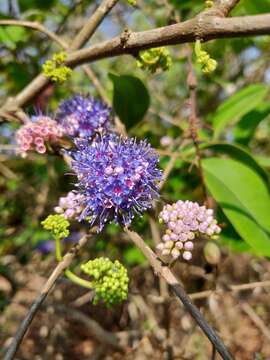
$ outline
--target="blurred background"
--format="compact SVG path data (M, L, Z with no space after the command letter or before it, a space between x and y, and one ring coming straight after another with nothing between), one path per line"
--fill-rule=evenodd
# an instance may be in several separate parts
M219 163L209 162L204 165L208 197L223 231L217 241L196 243L193 262L178 261L174 266L174 271L183 282L188 293L195 293L194 300L208 320L218 331L237 359L270 359L269 299L270 279L269 218L270 200L263 194L268 193L270 160L269 136L270 132L270 115L269 89L270 77L269 36L247 37L209 41L202 46L218 63L216 71L209 75L204 75L193 57L194 69L198 81L197 102L202 158L221 159ZM209 359L212 352L210 344L174 297L170 297L166 284L156 278L144 257L130 242L119 226L111 224L89 242L74 264L100 256L121 260L128 269L131 283L128 302L111 310L101 305L93 306L85 295L86 291L62 278L36 318L19 351L18 359ZM41 111L53 116L60 101L77 93L94 95L102 98L117 107L117 103L128 108L147 102L147 113L140 119L127 115L122 117L129 135L148 140L160 155L160 166L168 175L155 209L134 220L133 227L152 248L163 230L156 219L163 205L180 199L204 202L204 191L195 161L195 149L189 133L189 93L187 85L187 58L193 50L193 44L168 47L172 58L172 65L168 71L151 74L138 68L134 57L128 55L103 60L90 64L91 76L87 77L81 67L76 68L67 83L48 86L26 110L29 115L34 115ZM58 199L72 189L75 181L63 159L54 152L44 155L31 153L24 159L17 155L14 134L21 124L14 122L0 122L0 349L4 349L45 280L55 266L54 243L50 235L40 224L58 203ZM59 46L42 33L21 27L0 26L0 104L23 89L41 70L41 66L53 53L60 51ZM87 45L94 44L118 35L127 28L133 31L142 31L190 19L206 7L203 0L175 0L139 1L135 8L123 0L109 13ZM68 42L72 40L100 2L85 0L0 0L0 19L15 19L39 22ZM243 0L233 9L232 16L252 15L270 12L270 1ZM121 91L120 80L124 74L140 79L144 91ZM71 234L63 245L67 251L88 228L87 224L73 223ZM248 224L223 203L231 195L238 197L240 210L244 209L252 224ZM116 336L121 346L113 346L94 334L97 326L101 326L108 336ZM245 290L237 285L261 282ZM118 82L111 77L111 73L119 76ZM209 174L216 176L215 184Z

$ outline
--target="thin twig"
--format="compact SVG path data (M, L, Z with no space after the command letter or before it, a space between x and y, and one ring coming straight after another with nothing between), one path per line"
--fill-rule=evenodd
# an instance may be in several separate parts
M192 302L190 298L187 294L171 271L168 266L163 265L157 256L138 234L126 228L124 230L137 247L141 250L144 255L148 260L154 271L156 275L163 277L175 294L181 301L183 303L187 310L200 327L211 342L216 348L219 353L224 360L233 360L233 357L230 353L225 346L222 341L216 333L209 325L203 317L199 310Z
M194 300L202 299L207 298L213 294L217 294L221 295L228 292L237 293L237 292L253 290L259 288L265 288L270 287L270 281L263 281L259 282L256 282L244 284L230 285L227 286L228 290L221 289L211 290L207 290L199 292L194 293L190 293L188 294L191 299ZM157 303L161 303L168 300L160 296L154 296L153 295L149 296L153 301Z
M60 47L64 48L65 46L65 41L63 40L57 35L53 32L49 31L46 27L41 24L37 22L27 21L15 20L11 19L13 20L0 20L0 26L17 26L29 28L40 32L44 34L59 45Z
M216 349L214 345L212 345L212 349L211 360L215 360L216 358Z
M80 311L76 309L72 308L72 310L61 304L57 304L53 307L59 311L64 312L66 317L70 318L73 320L78 321L87 327L93 337L102 344L104 344L111 347L123 352L125 350L123 346L120 345L119 341L115 335L103 329L99 323L91 318Z
M159 184L159 189L161 190L163 187L166 181L174 167L176 161L179 156L178 152L176 150L170 157L170 159L162 175L162 179Z
M261 331L268 341L270 341L270 331L263 321L256 313L251 306L247 303L243 303L242 305L241 303L241 308L249 317L252 321Z
M80 48L89 40L105 17L109 12L116 4L119 0L103 0L102 2L94 12L88 22L84 25L82 29L74 39L72 42L70 49L71 51Z
M13 25L30 28L41 32L45 34L59 45L65 50L76 50L77 46L84 44L83 39L89 40L102 20L118 1L119 0L105 0L100 6L97 10L98 15L95 13L85 25L81 31L78 35L77 40L75 38L70 47L68 43L53 32L52 32L47 29L41 24L37 22L24 21L12 20L6 20L0 21L0 25ZM92 70L88 65L83 65L82 68L86 75L89 77L97 91L105 103L110 104L110 100L100 82ZM123 135L127 135L126 129L124 125L118 117L116 117L115 122L117 131ZM15 115L20 121L26 122L23 120L27 118L25 113L23 118L22 116L23 113L21 109L20 112L16 111ZM13 120L13 118L2 110L1 115L8 120ZM84 34L83 36L79 34ZM88 36L86 39L86 34Z
M76 245L74 245L68 253L64 257L62 261L58 263L58 264L42 288L41 292L32 305L24 319L17 330L15 335L10 346L9 347L3 360L12 360L15 356L18 349L22 341L24 336L37 312L56 282L59 278L70 265L72 261L75 257L80 249L85 245L88 239L88 236L83 236Z
M157 245L161 242L160 233L158 226L154 218L152 217L150 217L149 221L152 237L154 241L154 244ZM168 286L166 282L163 278L160 278L159 281L160 295L165 298L169 297L168 296Z
M194 73L193 69L192 60L192 53L189 47L188 56L188 70L187 83L189 90L190 95L189 100L190 111L189 118L189 127L190 135L192 139L195 149L195 153L198 171L203 191L204 199L206 205L209 205L209 201L204 176L201 156L200 143L198 133L198 129L199 123L197 115L197 97L196 93L197 85L197 80Z

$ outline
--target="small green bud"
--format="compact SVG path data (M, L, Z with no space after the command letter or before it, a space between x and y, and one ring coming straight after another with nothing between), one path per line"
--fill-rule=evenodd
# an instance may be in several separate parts
M57 214L55 215L50 215L43 221L41 223L44 229L49 230L55 238L60 239L67 237L69 235L69 231L68 228L70 225L69 221L62 215Z
M42 67L45 76L50 78L52 81L61 83L67 80L70 76L72 72L71 68L67 67L68 66L63 65L68 55L64 52L60 52L53 55L52 59L45 62Z
M91 260L86 263L81 265L81 270L93 278L92 285L95 292L95 296L93 301L94 305L101 301L102 301L109 307L118 304L127 299L128 291L128 285L129 281L126 268L117 260L113 262L107 258L103 257Z
M154 48L146 50L140 51L137 60L137 65L140 69L151 71L149 72L154 73L159 69L165 71L169 69L171 67L172 61L169 51L164 47L160 47L158 48Z
M205 2L206 8L210 8L213 7L214 3L214 1L212 0L206 0Z
M221 257L221 253L219 247L214 242L210 241L208 241L204 247L204 255L208 263L213 265L217 265L220 261Z
M137 0L127 0L128 3L132 6L136 6L137 4Z

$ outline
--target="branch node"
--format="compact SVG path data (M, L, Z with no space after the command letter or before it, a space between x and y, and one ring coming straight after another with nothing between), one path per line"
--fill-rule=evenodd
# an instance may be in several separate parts
M125 29L120 36L120 44L123 49L125 49L128 41L130 37L132 32L130 31L132 30L126 29Z

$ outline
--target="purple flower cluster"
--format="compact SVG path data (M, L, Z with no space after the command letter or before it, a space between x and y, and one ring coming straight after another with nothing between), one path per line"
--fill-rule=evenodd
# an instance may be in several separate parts
M41 115L40 116L32 117L32 121L27 123L19 128L16 133L16 140L18 144L19 148L19 153L25 158L27 151L36 151L42 154L46 152L46 142L57 143L64 134L64 129L54 120L47 116Z
M73 137L89 137L93 136L96 132L107 131L111 117L111 108L101 101L89 96L76 95L71 98L61 103L56 114L56 118L59 123L63 126L67 135Z
M70 191L67 195L66 197L60 197L58 206L54 207L54 211L59 214L63 214L66 219L75 219L79 216L83 209L84 196L81 194L73 192L75 191Z
M189 201L182 201L180 200L171 205L165 205L160 214L160 221L165 223L167 227L166 231L162 238L162 242L157 245L157 249L161 252L162 255L170 255L174 259L176 259L182 255L183 259L188 260L192 259L193 241L200 235L205 235L209 237L219 234L221 230L213 216L213 209L208 209L204 206L200 206L198 203Z
M157 166L159 161L157 156L149 144L145 141L138 142L133 138L123 138L114 134L98 137L90 144L87 140L83 139L75 141L78 149L70 154L73 159L72 167L76 174L79 181L77 185L84 197L85 207L79 219L84 219L89 216L91 224L98 223L100 231L106 222L114 220L118 224L129 225L135 214L141 215L144 211L152 206L152 200L158 197L158 191L157 184L161 177L161 173Z

